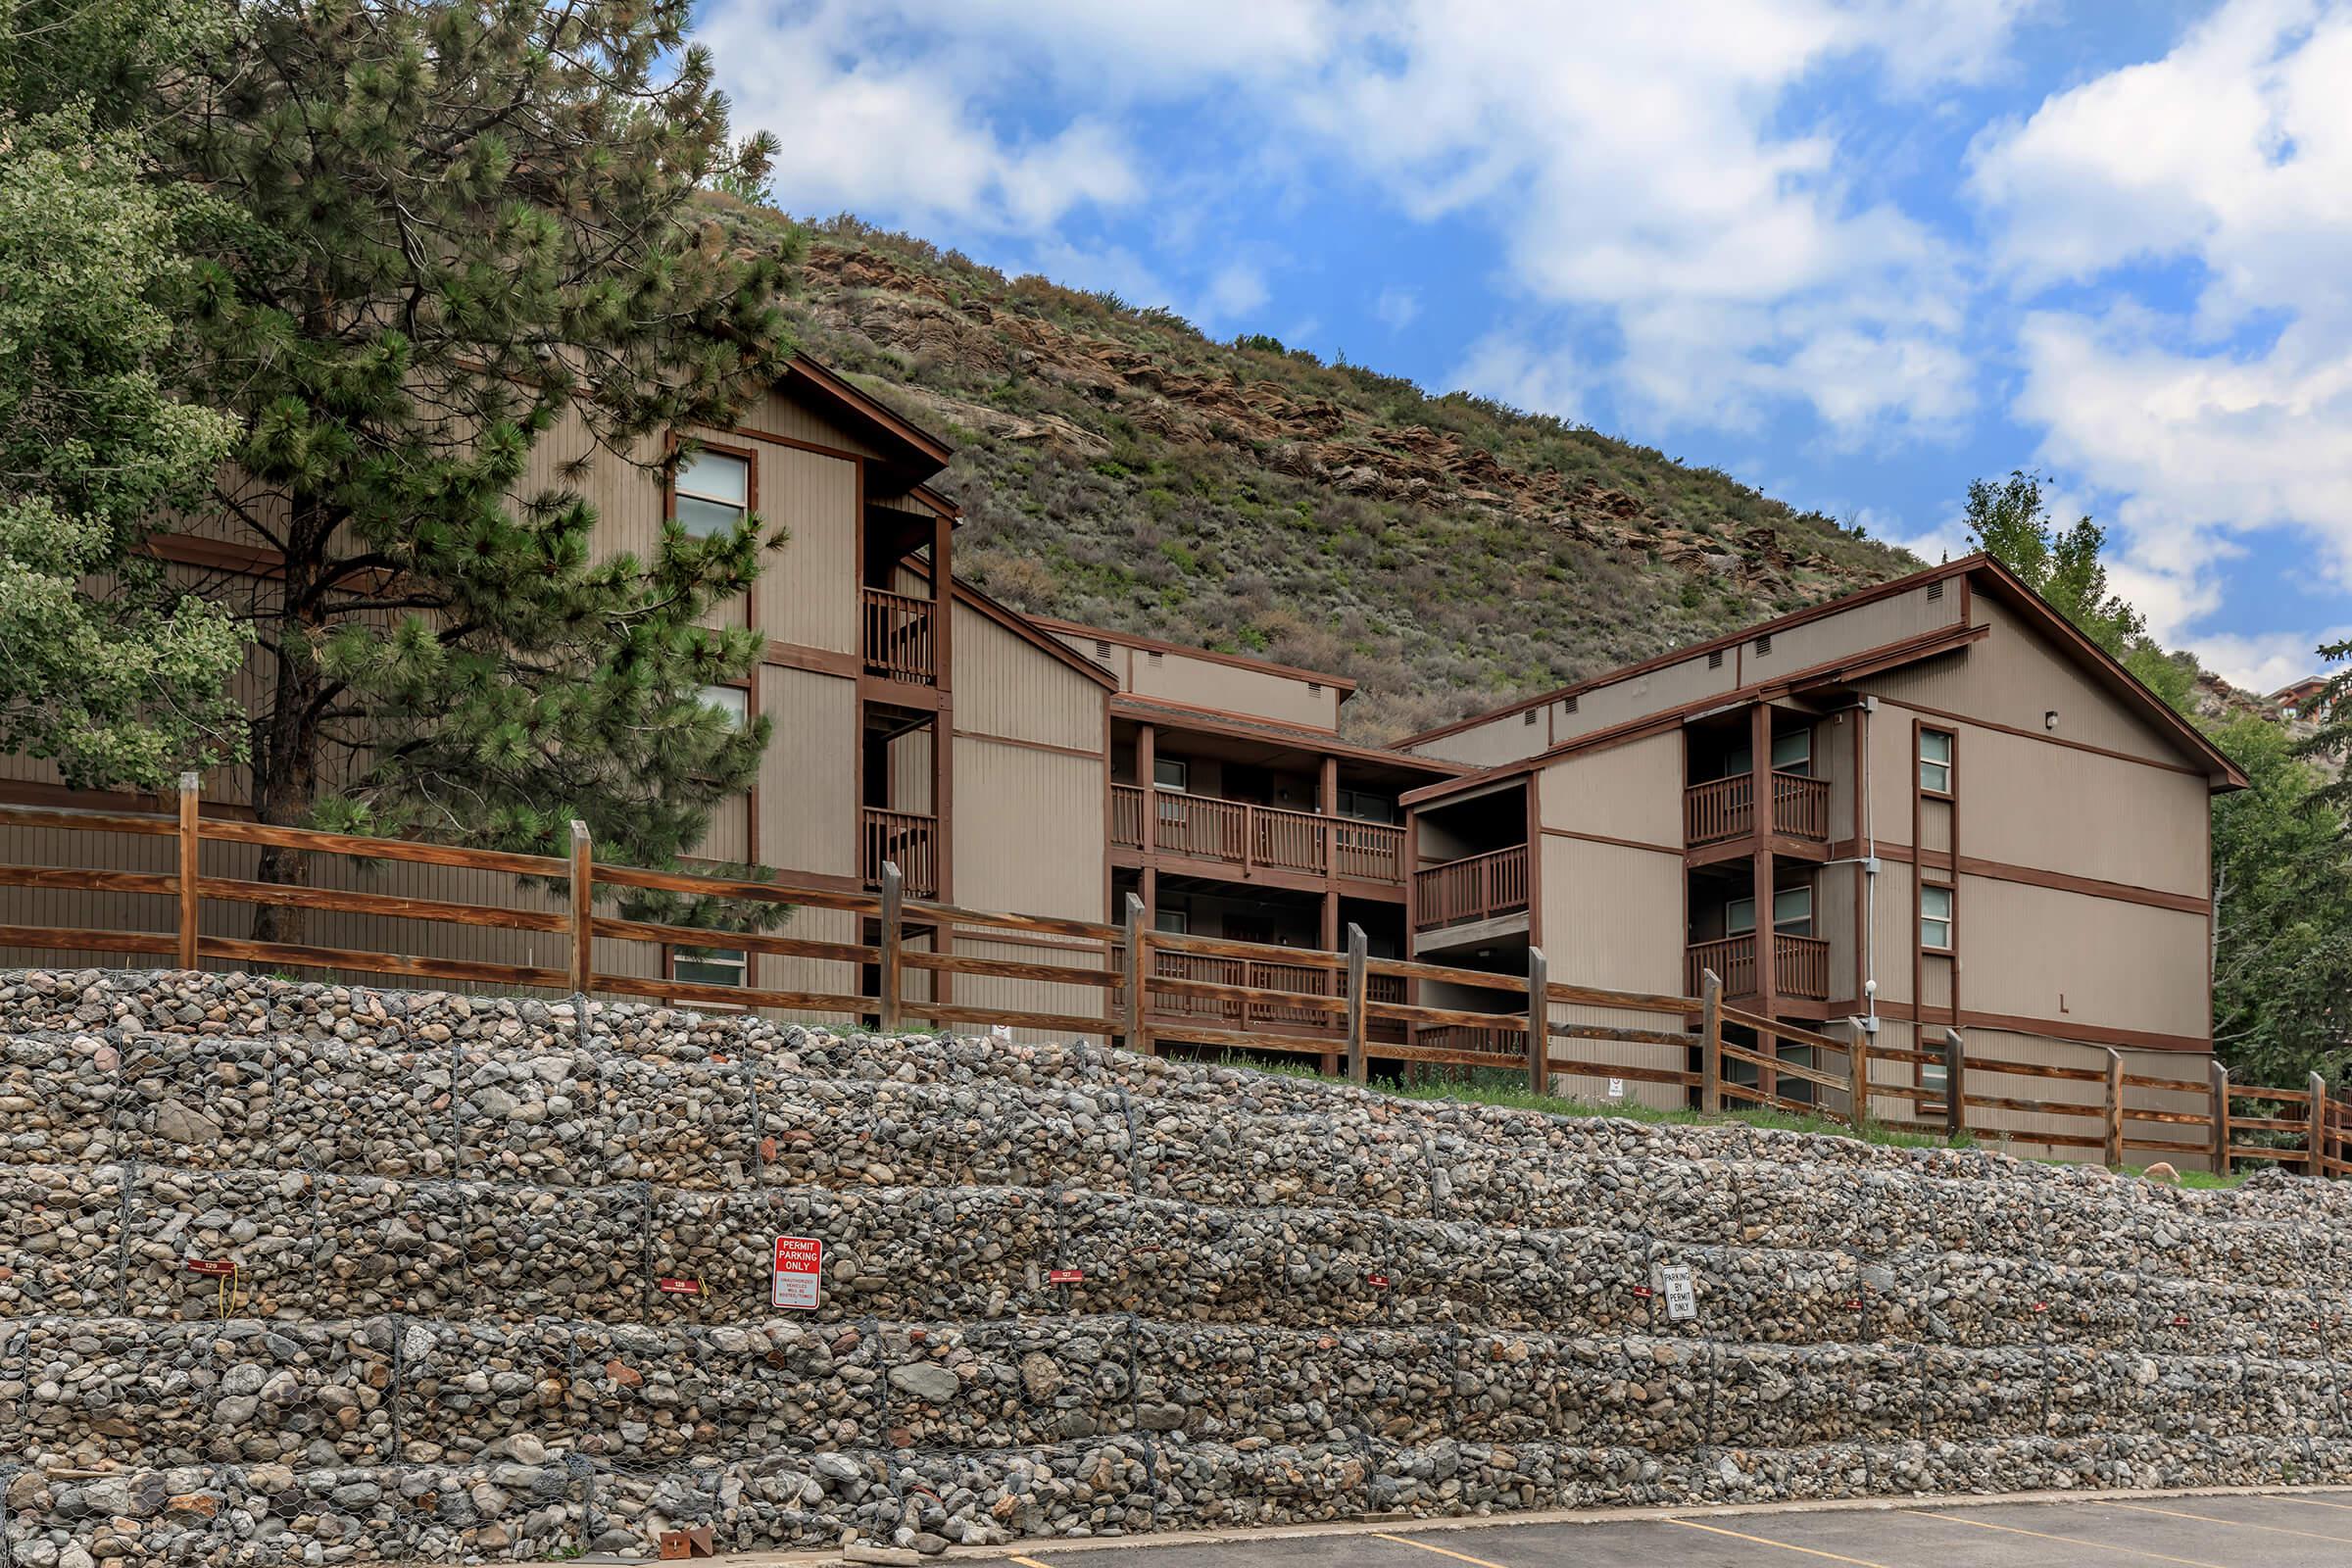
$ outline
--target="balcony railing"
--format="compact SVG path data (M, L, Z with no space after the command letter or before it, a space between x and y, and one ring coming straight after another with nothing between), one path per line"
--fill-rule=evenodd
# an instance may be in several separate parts
M1689 946L1686 956L1686 989L1690 995L1699 995L1704 971L1713 970L1722 982L1726 997L1753 996L1758 990L1756 939L1752 933ZM1829 942L1823 939L1785 933L1775 933L1775 993L1780 996L1816 1001L1829 1000Z
M1754 827L1754 794L1752 774L1739 774L1690 786L1686 789L1685 815L1687 846L1693 848L1749 837ZM1829 780L1776 770L1772 775L1775 833L1824 842L1829 838Z
M1143 849L1147 810L1151 811L1152 845L1156 852L1250 869L1267 868L1401 886L1403 832L1393 826L1128 785L1112 786L1111 843L1118 848Z
M880 887L882 863L892 860L901 868L904 892L911 897L934 898L939 892L937 819L931 815L870 808L861 810L861 874L864 886Z
M1529 906L1529 865L1527 845L1517 845L1416 871L1415 877L1414 929L1427 931L1526 910Z
M1322 966L1158 951L1152 954L1154 976L1321 997L1347 995L1347 974ZM1154 1015L1191 1019L1221 1028L1245 1029L1259 1025L1272 1026L1272 1032L1343 1028L1343 1015L1323 1008L1262 1001L1243 1002L1152 991L1149 1009ZM1406 1001L1405 981L1398 976L1368 975L1367 1000L1400 1004ZM1402 1040L1402 1025L1376 1019L1367 1021L1371 1038Z
M921 684L936 684L936 650L933 601L873 588L862 588L861 592L862 651L864 670L890 679Z

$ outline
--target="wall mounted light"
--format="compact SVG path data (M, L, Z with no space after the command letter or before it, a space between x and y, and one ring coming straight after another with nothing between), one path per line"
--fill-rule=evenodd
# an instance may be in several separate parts
M2044 712L2044 724L2045 730L2055 730L2058 724L2058 712L2054 710L2049 710Z

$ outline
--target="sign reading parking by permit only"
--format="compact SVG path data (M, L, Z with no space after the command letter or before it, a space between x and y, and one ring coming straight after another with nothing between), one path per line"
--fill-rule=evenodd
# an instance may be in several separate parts
M776 1308L814 1309L818 1304L823 1245L820 1239L778 1236L775 1240L772 1302Z
M1691 1266L1685 1264L1660 1266L1657 1270L1658 1287L1666 1301L1669 1321L1688 1321L1695 1318L1695 1302Z

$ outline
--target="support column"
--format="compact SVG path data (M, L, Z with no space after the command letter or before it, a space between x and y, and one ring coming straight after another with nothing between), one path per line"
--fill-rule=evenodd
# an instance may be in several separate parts
M1136 763L1138 783L1142 791L1142 820L1140 824L1141 847L1147 858L1153 853L1155 840L1156 806L1155 763L1155 725L1145 723L1138 725L1136 739ZM1151 898L1147 893L1147 906L1152 907ZM1147 865L1145 874L1148 878L1152 873Z
M1775 822L1772 765L1772 715L1769 704L1760 701L1751 711L1751 821L1754 833L1751 891L1755 912L1755 965L1758 1015L1769 1021L1777 1019L1776 935L1774 921L1775 858L1770 847ZM1777 1075L1769 1068L1759 1068L1759 1088L1767 1094L1777 1093ZM1758 1039L1758 1052L1777 1056L1778 1041Z

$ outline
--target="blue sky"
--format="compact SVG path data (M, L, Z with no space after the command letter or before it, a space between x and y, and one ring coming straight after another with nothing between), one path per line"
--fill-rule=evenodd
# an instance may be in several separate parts
M701 25L742 124L780 136L775 198L804 215L852 211L999 266L1174 309L1220 338L1245 331L1590 422L1936 555L1961 546L1955 517L1968 479L2025 466L2051 474L2067 516L2088 512L2110 526L2122 585L2164 640L2265 691L2317 666L2315 644L2352 634L2352 1L1737 0L1493 4L1448 0L707 0Z

